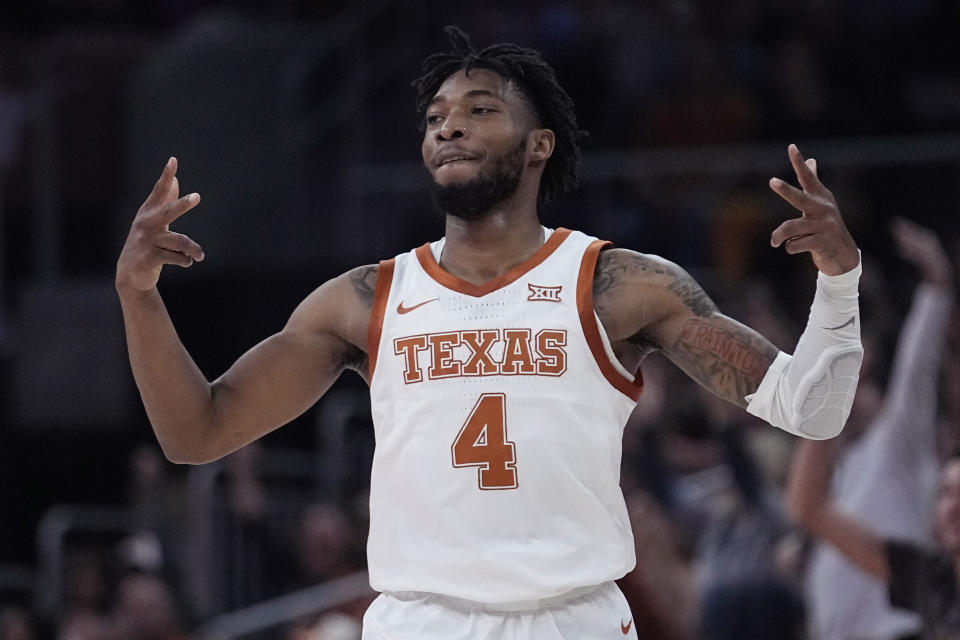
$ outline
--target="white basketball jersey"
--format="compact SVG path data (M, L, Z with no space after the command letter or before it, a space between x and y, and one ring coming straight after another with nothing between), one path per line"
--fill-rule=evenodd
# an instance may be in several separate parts
M576 231L557 229L529 260L480 287L445 273L437 263L442 240L380 263L369 336L371 402L376 439L371 482L368 557L371 584L377 591L421 591L487 603L547 598L621 577L635 566L633 538L619 482L623 428L643 388L616 360L593 309L592 281L598 253L607 244Z

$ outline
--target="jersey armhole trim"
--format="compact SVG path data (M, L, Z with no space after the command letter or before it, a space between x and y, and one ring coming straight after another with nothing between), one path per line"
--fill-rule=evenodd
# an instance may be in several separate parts
M593 282L595 269L600 250L613 245L609 241L595 240L587 248L582 259L577 284L577 308L583 332L591 352L604 377L617 389L635 401L639 400L643 388L642 377L638 375L635 381L629 380L614 366L604 346L593 305Z
M369 383L372 385L385 313L394 271L395 259L380 261L375 288L367 339L369 370Z

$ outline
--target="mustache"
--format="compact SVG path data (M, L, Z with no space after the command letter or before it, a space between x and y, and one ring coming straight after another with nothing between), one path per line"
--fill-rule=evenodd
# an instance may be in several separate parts
M440 185L430 175L429 188L435 208L443 215L456 217L466 220L480 219L490 212L494 207L512 196L516 193L522 175L526 145L526 139L522 138L519 144L494 162L488 173L483 171L467 182Z

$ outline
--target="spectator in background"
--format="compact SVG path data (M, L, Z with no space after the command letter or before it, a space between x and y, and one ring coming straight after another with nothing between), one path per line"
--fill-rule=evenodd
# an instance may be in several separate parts
M59 640L100 640L110 637L111 623L107 613L110 588L106 567L100 555L92 552L81 552L71 558L66 581L67 588L64 611L60 618L56 635Z
M294 565L288 576L292 581L289 585L289 589L303 588L350 575L363 569L362 559L358 562L353 558L352 545L358 536L352 522L340 508L329 503L317 502L306 507L302 512L294 537ZM338 606L316 617L296 621L286 632L285 637L289 640L359 640L363 615L375 595L371 590L368 597L361 597Z
M129 477L127 489L127 503L130 511L131 533L121 541L115 550L118 575L130 572L158 575L178 593L187 593L188 556L187 549L197 542L189 537L180 521L188 496L182 479L173 473L156 445L140 444L131 451L129 461Z
M717 457L713 463L698 474L702 485L699 491L684 490L679 484L671 493L679 498L673 512L684 514L686 521L701 523L696 534L691 586L696 592L695 607L681 605L674 608L684 612L700 640L791 640L805 637L805 607L801 597L781 570L777 559L781 542L789 532L780 493L765 475L747 446L750 424L704 393L695 402L705 409L702 419ZM683 570L673 572L683 576Z
M923 640L937 640L960 637L960 590L958 586L958 567L960 563L960 455L951 455L941 473L934 518L937 537L941 549L935 550L911 542L880 536L857 520L838 510L828 499L829 474L822 471L831 461L838 443L826 441L799 444L790 486L792 511L797 521L820 538L835 546L842 554L863 571L886 585L889 601L893 605L919 614L921 627L917 637ZM850 598L845 595L840 598L845 606L852 607ZM851 617L858 613L851 608Z
M641 492L632 492L627 499L637 558L637 567L617 582L630 606L639 636L645 640L692 640L694 636L698 603L692 568L678 542L678 530L653 499Z
M349 545L353 533L351 525L344 513L334 506L324 503L316 503L304 509L295 536L295 558L296 564L292 577L294 581L291 588L301 588L350 574L360 568L351 565L349 555Z
M700 640L802 640L806 638L805 607L800 595L783 582L767 580L745 580L712 589L704 599L698 638Z
M117 602L113 613L114 637L118 640L187 640L188 636L182 629L169 586L159 576L143 573L130 573L121 580L117 593Z
M900 336L887 392L883 398L875 380L863 379L843 438L836 441L800 443L787 492L791 516L825 545L816 550L809 570L808 597L812 610L812 635L815 640L845 640L851 638L895 638L919 631L924 638L956 637L960 630L960 601L956 585L956 567L960 557L960 458L950 458L939 477L940 490L937 495L937 380L944 337L953 297L952 269L936 235L904 220L896 220L890 229L901 256L919 270L922 280ZM924 550L933 543L929 522L936 496L936 533L948 556ZM831 492L829 468L837 456L836 480ZM920 617L895 612L887 603L888 596L890 605L915 611Z
M702 393L702 402L707 409L709 427L723 453L722 463L729 474L730 483L719 508L712 509L698 544L698 581L706 596L713 592L725 591L732 585L747 582L756 583L776 579L776 553L779 542L789 530L782 504L782 495L767 480L746 445L744 433L748 426L741 417Z
M748 447L751 425L707 394L691 395L685 404L693 410L674 426L676 433L645 430L635 463L627 468L626 487L639 480L648 490L626 492L636 544L637 568L619 582L632 608L635 623L648 640L682 640L696 637L701 640L784 640L804 637L805 609L801 596L782 572L778 556L782 539L789 532L782 504L782 497ZM671 421L660 415L656 424L667 424ZM630 472L642 472L642 478L634 478Z
M180 485L169 473L169 468L159 448L153 444L140 444L131 451L129 461L129 483L127 489L127 498L134 530L144 530L153 532L167 547L174 546L178 534L182 527L178 522L183 509L184 491Z

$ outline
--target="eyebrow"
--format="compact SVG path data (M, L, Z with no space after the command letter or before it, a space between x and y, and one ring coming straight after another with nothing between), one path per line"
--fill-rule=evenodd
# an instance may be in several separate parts
M467 98L484 97L490 97L502 102L503 98L498 94L486 89L473 89L465 93L463 97ZM446 97L440 94L436 94L428 103L427 106L428 108L436 103L446 101Z

